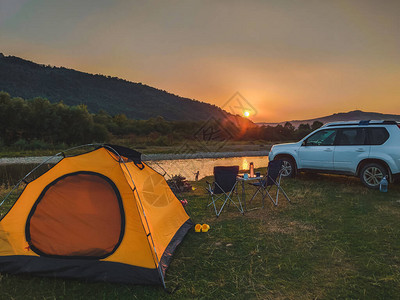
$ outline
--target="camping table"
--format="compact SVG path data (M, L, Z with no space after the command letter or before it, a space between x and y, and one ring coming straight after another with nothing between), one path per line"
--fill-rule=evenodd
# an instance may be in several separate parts
M253 181L258 181L262 180L263 176L253 177L244 178L244 176L243 175L239 175L238 177L237 175L237 182L240 183L241 183L242 191L242 201L244 205L244 211L247 211L246 202L245 185L245 183Z

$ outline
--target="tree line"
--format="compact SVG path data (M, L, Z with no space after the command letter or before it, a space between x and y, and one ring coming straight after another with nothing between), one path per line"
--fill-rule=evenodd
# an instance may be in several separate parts
M246 136L242 139L251 140L258 139L270 141L295 141L299 140L308 134L317 129L321 127L323 123L318 121L314 121L311 125L307 123L303 124L300 124L298 128L294 127L290 122L286 122L284 125L268 126L261 126L254 128L248 129Z
M150 145L172 145L182 141L199 139L199 131L212 128L214 133L221 130L221 124L216 119L210 122L198 121L167 121L162 117L151 118L147 120L136 120L130 119L123 114L111 115L102 110L94 114L89 112L85 105L68 106L62 102L52 103L45 99L39 97L28 100L20 98L12 98L8 93L0 92L0 145L19 147L30 145L35 148L44 148L50 146L63 145L60 147L96 142L109 142L116 138L125 137L135 144L135 139ZM297 129L289 122L284 125L270 126L250 126L244 130L238 129L231 134L220 135L216 138L249 141L255 140L276 141L291 141L299 139L313 130L321 126L321 122L315 122L311 125L302 123Z

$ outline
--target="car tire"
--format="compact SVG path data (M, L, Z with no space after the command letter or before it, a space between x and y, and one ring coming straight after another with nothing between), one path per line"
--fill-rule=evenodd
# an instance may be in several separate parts
M296 165L294 161L291 157L285 156L283 157L277 158L277 160L281 160L283 163L282 167L283 171L282 172L282 177L294 178L296 173Z
M379 185L384 176L387 176L387 169L382 165L378 163L370 163L365 165L362 169L360 173L360 179L363 184L367 187L371 189L379 189Z

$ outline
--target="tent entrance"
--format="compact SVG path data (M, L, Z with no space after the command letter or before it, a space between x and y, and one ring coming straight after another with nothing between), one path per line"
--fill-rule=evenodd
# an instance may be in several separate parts
M107 177L98 173L82 171L65 175L50 183L42 192L32 208L26 223L26 238L32 250L42 256L77 257L93 258L95 259L107 257L117 249L122 239L124 232L125 220L121 197L116 185Z

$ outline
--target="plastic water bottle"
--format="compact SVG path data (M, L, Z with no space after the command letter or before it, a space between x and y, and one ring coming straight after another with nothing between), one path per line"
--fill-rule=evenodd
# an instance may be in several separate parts
M379 185L379 188L380 192L387 192L388 190L388 181L386 177L388 176L385 176L381 181Z

